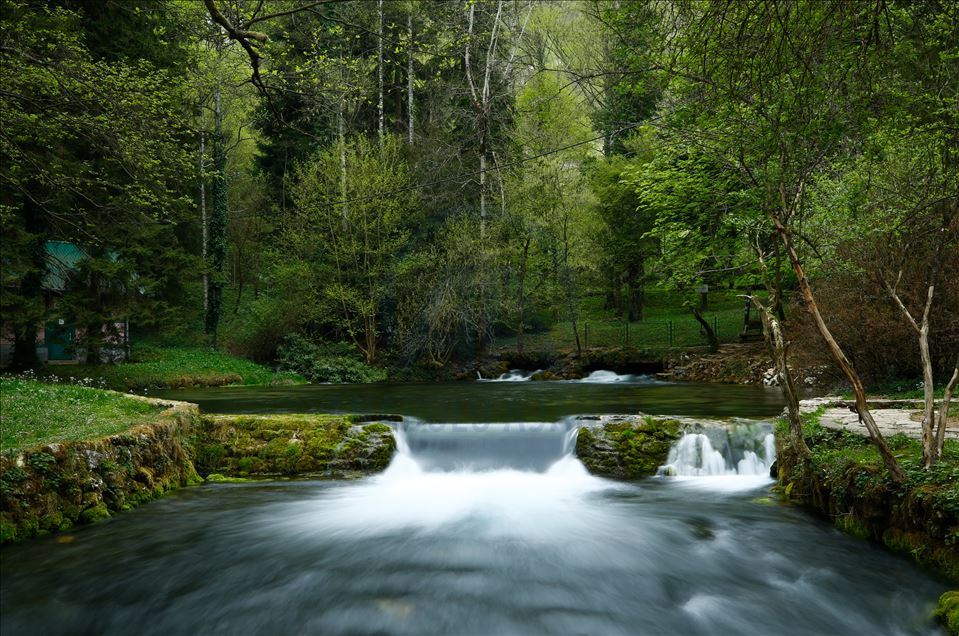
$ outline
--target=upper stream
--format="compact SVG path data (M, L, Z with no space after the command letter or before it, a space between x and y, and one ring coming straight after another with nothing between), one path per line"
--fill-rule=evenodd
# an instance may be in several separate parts
M578 413L646 411L700 417L736 416L766 419L781 409L776 394L759 388L648 384L635 380L603 384L479 383L462 384L212 389L167 394L199 403L208 411L281 411L324 410L399 412L417 417L396 426L399 451L385 473L355 481L292 481L214 484L185 489L103 523L1 550L0 625L3 634L433 634L936 634L928 613L946 586L901 557L845 535L800 509L778 505L770 496L768 423L744 427L748 434L692 434L676 446L668 461L677 477L656 477L629 484L591 476L573 454Z

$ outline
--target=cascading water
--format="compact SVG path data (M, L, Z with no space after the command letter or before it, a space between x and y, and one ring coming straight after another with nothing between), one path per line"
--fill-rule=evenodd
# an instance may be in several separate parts
M684 434L671 449L666 464L659 469L659 475L682 477L758 476L768 477L772 465L775 460L775 438L768 425L750 423L732 425L728 427L716 427Z
M430 531L480 519L483 535L496 537L573 535L585 531L605 512L586 495L619 488L623 485L593 476L573 454L578 425L572 418L557 423L435 424L407 421L394 428L398 450L389 467L381 474L323 496L323 514L317 517L315 503L305 504L301 514L286 515L284 523L330 534L376 535L402 528Z
M529 381L535 374L540 372L539 369L532 371L525 371L517 369L514 369L502 374L496 378L486 379L479 377L478 380L485 382L522 382Z

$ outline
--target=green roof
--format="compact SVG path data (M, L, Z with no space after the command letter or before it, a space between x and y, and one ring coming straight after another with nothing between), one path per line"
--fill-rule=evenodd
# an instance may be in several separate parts
M65 291L70 273L77 270L80 261L88 257L79 247L72 243L63 241L45 241L47 268L43 280L43 288L52 291Z

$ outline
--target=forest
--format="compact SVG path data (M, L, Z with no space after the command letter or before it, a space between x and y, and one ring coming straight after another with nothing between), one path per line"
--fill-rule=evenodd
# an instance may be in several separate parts
M0 545L5 584L0 587L0 629L6 633L638 633L959 634L959 243L959 3L948 0L0 0Z
M584 317L641 321L652 298L700 321L704 344L716 344L713 326L698 313L700 286L753 296L779 318L814 327L803 308L816 296L829 329L859 356L870 381L923 372L914 327L923 322L935 373L947 375L958 343L956 8L947 2L704 3L700 2L372 1L341 2L125 0L4 1L2 32L3 315L15 339L14 366L33 367L36 324L57 316L84 327L76 343L95 362L115 320L128 321L134 334L170 343L211 345L264 362L290 349L378 365L443 365L480 354L505 337L522 349L525 337L558 326L580 348ZM45 297L49 240L71 243L82 253L55 304Z

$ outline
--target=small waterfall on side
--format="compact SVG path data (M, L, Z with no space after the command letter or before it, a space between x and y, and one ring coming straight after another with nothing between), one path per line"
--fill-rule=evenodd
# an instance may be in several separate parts
M775 459L775 439L769 424L761 423L737 423L730 426L718 426L703 428L685 433L670 450L666 464L660 467L658 473L663 476L690 477L745 476L767 476Z

